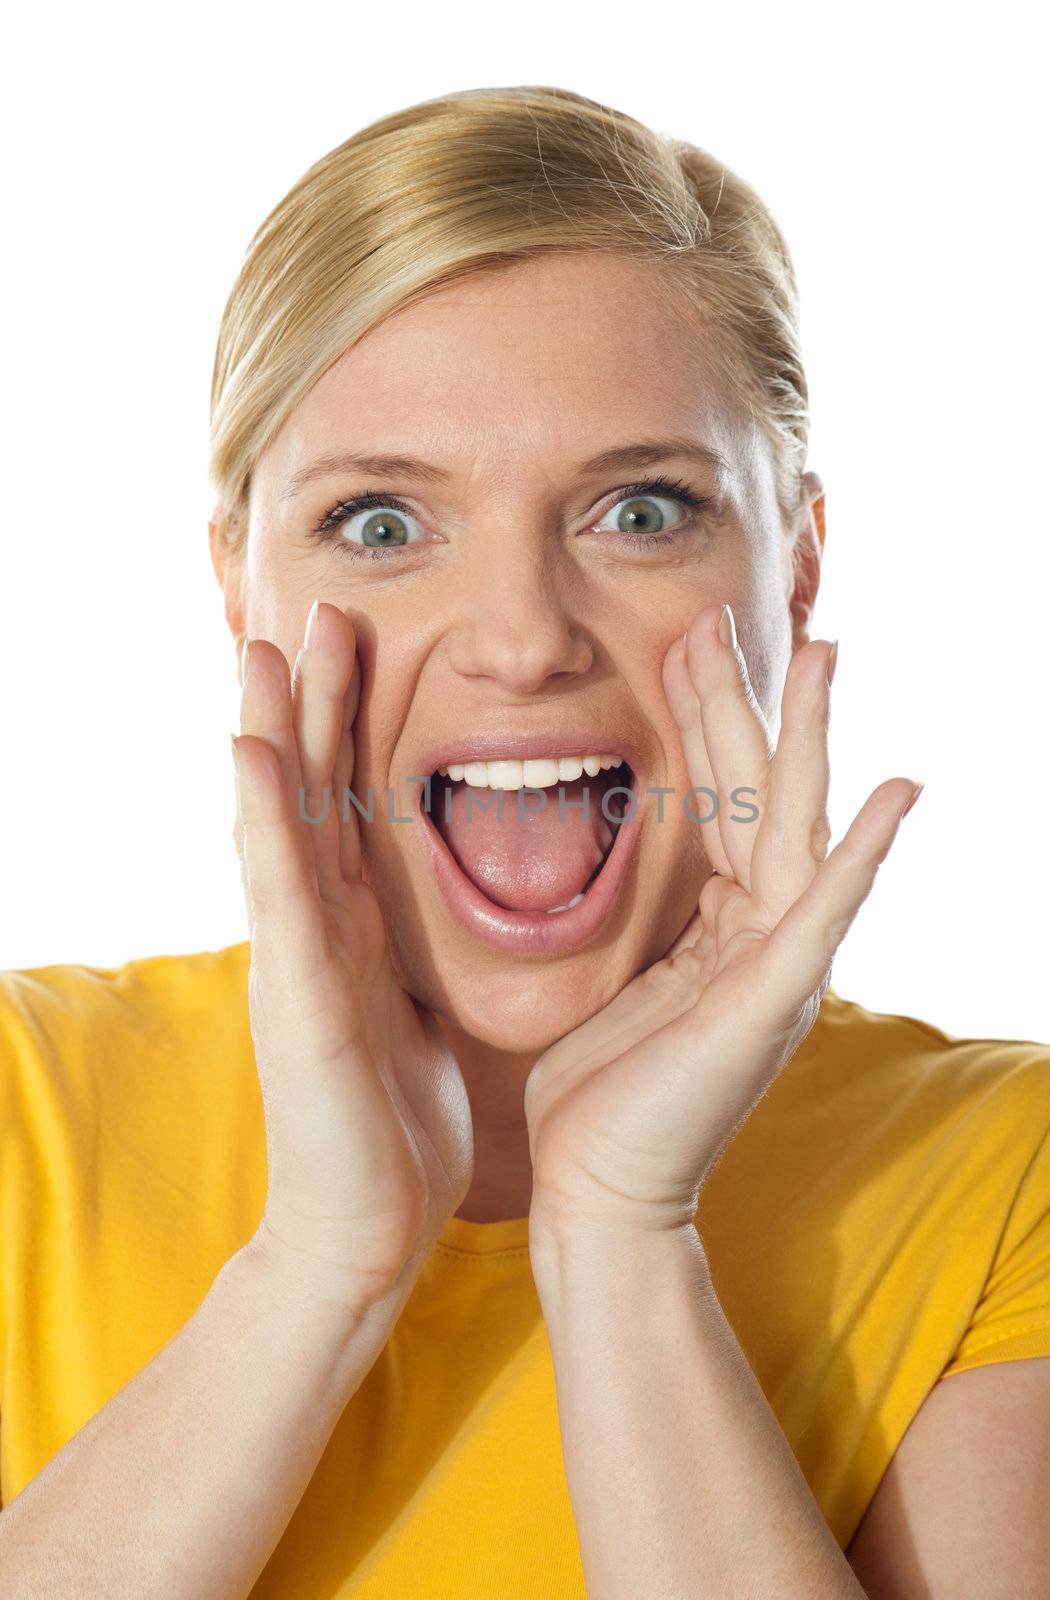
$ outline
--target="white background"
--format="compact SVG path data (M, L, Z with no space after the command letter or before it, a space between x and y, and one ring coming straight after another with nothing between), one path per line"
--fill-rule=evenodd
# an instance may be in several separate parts
M5 705L0 816L0 967L69 961L113 966L135 956L222 947L247 936L235 857L230 732L237 724L236 666L207 552L206 408L221 309L253 229L311 163L375 117L454 88L543 82L574 89L709 149L755 185L787 232L802 286L804 342L814 415L810 462L827 485L828 544L815 633L841 639L832 717L832 819L837 839L874 785L900 773L927 783L835 963L837 991L874 1009L905 1012L961 1035L1049 1039L1047 671L1045 144L1039 52L1017 5L976 13L960 7L688 6L681 23L667 7L388 7L218 5L207 8L18 8L3 105L6 197L3 539L0 638Z

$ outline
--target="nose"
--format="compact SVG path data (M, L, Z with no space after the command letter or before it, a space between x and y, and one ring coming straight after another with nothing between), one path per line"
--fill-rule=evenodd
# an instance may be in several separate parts
M488 678L512 693L533 694L555 679L574 677L586 672L593 662L593 646L568 607L568 575L545 557L542 549L527 548L524 539L516 554L508 554L505 546L468 582L462 584L459 602L463 620L449 640L449 657L454 670L466 678Z

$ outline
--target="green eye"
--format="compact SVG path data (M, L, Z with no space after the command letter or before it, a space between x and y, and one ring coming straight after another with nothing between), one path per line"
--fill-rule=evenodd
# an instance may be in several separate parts
M381 491L371 490L336 504L314 528L314 535L346 556L377 559L383 551L426 542L428 537L404 500ZM616 527L598 526L598 532L625 535L623 548L672 546L680 533L690 531L698 513L711 504L709 497L697 494L687 485L667 476L660 475L620 487L620 497L606 514L606 519L616 514ZM678 519L671 521L663 507L678 508Z
M657 498L653 496L644 496L623 502L617 520L618 531L649 533L663 531L665 519L663 513L658 509L654 512L652 508L657 506Z
M315 530L318 536L332 543L346 554L356 555L359 550L374 552L422 542L424 536L414 516L395 499L372 491L342 502L331 509Z
M409 542L409 536L405 521L398 513L391 509L372 513L363 523L360 530L360 539L351 540L372 547L385 547L402 545Z
M628 497L624 497L610 508L599 527L601 531L635 536L640 540L661 535L669 541L672 534L687 520L687 503L679 493L664 495L636 491ZM665 508L677 508L678 514L677 521L673 519ZM605 525L608 519L614 519L614 525Z
M636 546L650 548L673 545L680 534L688 531L696 525L696 515L710 505L709 497L697 494L686 484L674 478L661 474L622 486L619 499L606 512L606 519L616 517L616 527L598 524L597 532L625 535L625 547ZM677 508L678 516L674 521L669 519L665 507Z

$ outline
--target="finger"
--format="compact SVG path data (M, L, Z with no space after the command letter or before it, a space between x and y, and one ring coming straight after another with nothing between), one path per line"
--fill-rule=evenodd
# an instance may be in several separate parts
M751 856L764 808L773 743L768 725L752 689L744 657L737 640L731 607L716 607L704 608L687 630L685 657L690 679L699 702L703 740L718 797L718 807L713 826L717 826L734 877L748 892L751 888ZM727 631L729 643L720 638L720 623ZM737 790L746 791L740 800L733 797ZM752 807L759 808L755 819Z
M669 960L661 960L635 977L611 1001L545 1051L528 1076L524 1097L530 1110L539 1097L549 1094L556 1085L580 1084L596 1071L604 1070L611 1058L621 1055L663 1027L689 1012L695 1005L697 997L696 967L682 962L676 969Z
M713 934L718 922L731 902L742 895L742 889L734 880L713 872L705 882L701 891L697 910L667 952L666 959L672 959L683 950L697 944L704 933Z
M733 877L733 869L724 846L716 818L717 794L714 774L704 742L699 702L691 681L685 655L685 640L683 636L670 647L664 660L662 676L665 693L678 728L691 788L707 792L690 795L686 812L692 823L700 828L705 853L714 871L729 880Z
M240 716L240 732L267 741L274 749L279 765L281 778L292 806L297 806L299 788L302 782L298 748L293 727L290 668L282 650L264 637L246 640L242 656L242 686Z
M344 883L341 868L340 839L342 788L336 786L335 768L344 736L345 699L355 663L355 636L350 622L336 606L315 601L308 620L303 646L296 658L291 680L293 728L299 755L302 780L302 810L314 852L319 889L328 899L339 900ZM350 805L347 827L356 828L356 813Z
M312 854L302 848L299 819L292 815L284 773L277 753L266 738L243 733L233 739L239 815L242 823L242 858L252 946L252 961L266 973L269 1006L293 1009L297 999L325 967L328 950Z
M879 867L891 848L902 818L922 788L910 780L899 778L885 781L869 797L843 837L817 871L810 884L772 930L761 952L762 976L755 990L758 1004L774 1018L789 1016L824 981L839 947L856 914L871 889Z
M255 873L248 838L249 814L240 806L242 876L247 876L249 922L254 926L260 897L302 898L301 917L312 915L308 897L317 898L319 889L310 827L298 813L302 771L293 721L290 668L283 651L269 640L257 638L246 641L242 658L241 734L249 743L242 745L240 736L234 746L240 772L240 750L248 748L248 794L256 800ZM262 931L262 943L272 945L271 959L280 960L280 913L271 915ZM299 969L300 981L316 969L308 964L323 948L316 941L324 938L318 905L312 945L304 947L308 965ZM268 746L273 760L258 752L257 746ZM268 801L268 808L259 809L259 795ZM268 793L272 783L277 785L278 797ZM253 931L253 952L261 941Z
M825 857L830 843L828 733L830 693L827 671L833 647L829 641L812 641L795 652L789 665L782 699L780 731L769 774L765 807L755 838L751 867L753 892L774 926L805 890Z
M698 942L704 930L702 913L698 909L689 920L681 932L666 952L663 959L672 959L684 949L691 947ZM713 874L709 881L718 880L718 874Z
M343 796L351 788L356 766L356 745L354 726L360 703L361 685L361 666L355 640L355 657L350 682L345 695L343 713L343 727L334 770L336 792L340 798L340 823L339 836L340 870L345 881L355 883L362 880L361 859L360 821L352 800Z

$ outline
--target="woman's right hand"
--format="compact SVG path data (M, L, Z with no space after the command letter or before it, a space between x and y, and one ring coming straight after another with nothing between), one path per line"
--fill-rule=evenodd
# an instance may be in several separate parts
M353 726L361 694L354 628L337 606L319 603L291 671L281 648L261 637L246 643L242 659L241 733L233 740L237 783L236 839L250 927L249 1016L265 1116L268 1180L264 1212L252 1244L308 1287L361 1312L405 1285L468 1190L474 1157L470 1108L460 1070L433 1015L403 991L392 967L379 902L362 878L360 824L352 802L343 821L343 786L353 783ZM301 784L305 815L321 817L328 787L328 814L323 822L305 822L298 809Z

